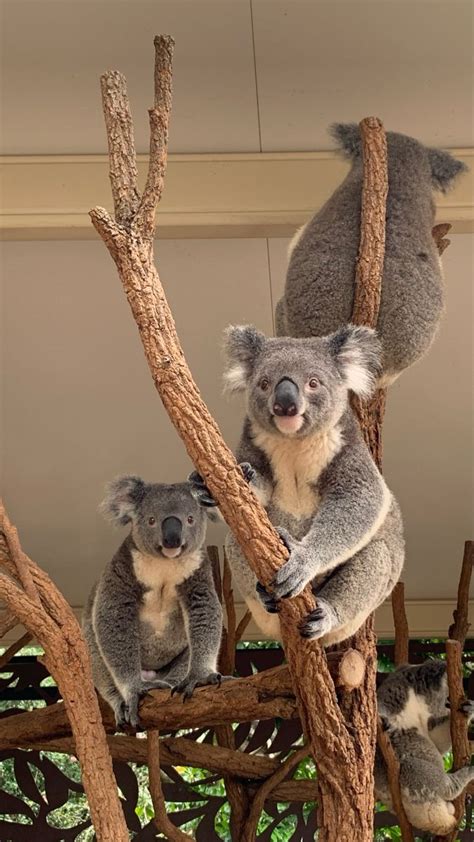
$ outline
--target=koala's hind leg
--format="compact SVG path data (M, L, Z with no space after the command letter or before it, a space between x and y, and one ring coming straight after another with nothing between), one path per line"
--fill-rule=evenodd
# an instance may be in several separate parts
M444 774L442 791L440 795L450 801L460 795L469 783L474 780L474 766L466 766L455 772L448 773Z
M396 578L392 573L393 566L392 554L385 540L374 540L334 571L321 589L314 589L317 602L317 608L307 616L300 629L302 636L312 638L323 638L323 644L327 646L343 641L355 633L367 618L389 594L395 585Z
M124 701L122 696L116 686L98 648L90 622L86 620L83 624L83 631L90 651L94 684L101 697L108 703L113 710L117 724L123 722L124 706Z
M156 670L155 674L157 679L167 682L171 687L183 680L187 674L189 665L189 656L190 658L189 648L187 648L163 668Z

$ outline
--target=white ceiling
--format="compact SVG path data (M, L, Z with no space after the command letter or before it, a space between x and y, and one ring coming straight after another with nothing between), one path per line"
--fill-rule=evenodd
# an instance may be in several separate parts
M372 112L383 118L386 127L413 134L428 143L446 146L470 146L473 142L472 0L251 0L61 0L1 0L2 142L6 154L103 153L106 149L100 104L98 78L105 69L118 68L126 74L135 118L138 150L145 151L148 141L146 110L152 102L153 34L168 31L176 40L171 152L306 150L330 148L326 126L336 120L357 120Z

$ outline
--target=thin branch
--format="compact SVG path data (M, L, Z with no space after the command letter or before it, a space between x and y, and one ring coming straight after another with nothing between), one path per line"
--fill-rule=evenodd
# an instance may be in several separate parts
M41 608L41 601L30 571L28 558L21 548L16 528L11 523L1 500L0 503L0 530L3 534L10 559L13 563L17 572L18 577L28 597Z
M151 240L154 235L156 210L162 194L167 161L168 133L169 121L172 103L172 63L174 48L174 40L171 36L161 35L155 37L154 107L149 110L150 130L150 143L149 164L146 184L136 218L136 230L143 236Z
M463 648L470 627L469 618L469 596L470 584L474 560L474 541L466 541L464 547L464 553L460 577L458 586L457 605L453 613L453 623L450 627L448 633L449 638L458 640Z
M0 655L0 669L1 671L17 653L25 646L33 640L33 636L30 632L26 632L25 634L16 641L7 649Z
M266 781L261 786L256 793L253 799L247 820L244 826L240 842L255 842L258 823L266 801L274 788L279 785L301 760L308 756L310 750L305 746L294 751ZM317 783L314 781L314 793L313 797L316 797Z
M245 631L249 624L252 618L252 613L247 609L245 613L242 617L236 629L235 638L236 645L241 640L243 636Z
M160 756L160 743L158 730L150 730L147 735L148 758L149 780L149 788L154 810L154 821L159 832L172 842L192 842L192 837L182 831L172 823L167 813L165 801L161 783Z
M230 566L224 549L224 563L222 584L223 598L226 611L227 625L226 653L224 663L224 667L226 674L233 675L235 667L236 629L236 615L232 585L232 576Z
M399 779L400 766L387 732L383 728L379 717L377 723L377 742L385 764L393 808L397 816L399 823L403 842L415 842L415 839L412 828L406 816L401 795Z
M467 701L464 691L462 680L462 646L459 640L453 640L447 639L446 644L448 689L449 689L450 720L453 760L453 771L456 771L470 764L471 754L468 733L468 724L467 719L461 708L463 703ZM467 789L453 801L455 810L456 826L451 832L440 838L448 842L453 842L457 839L459 823L465 811Z
M128 97L125 77L119 71L109 71L101 76L100 80L104 113L106 122L110 168L109 175L113 197L116 222L128 229L132 219L139 205L140 198L137 185L137 172L133 125Z
M409 630L405 607L405 594L403 582L398 582L392 592L391 603L392 601L392 611L395 631L394 660L396 667L409 663Z

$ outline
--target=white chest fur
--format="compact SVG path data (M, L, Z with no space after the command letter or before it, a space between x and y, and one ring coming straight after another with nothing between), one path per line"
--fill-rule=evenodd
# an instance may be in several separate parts
M275 482L272 502L282 510L298 518L307 517L317 509L319 498L314 486L322 472L342 447L343 442L341 430L337 427L303 438L290 438L277 433L269 433L265 431L254 429L255 444L264 451L270 462Z
M162 634L166 628L170 614L177 608L177 586L192 574L200 565L202 557L201 551L197 551L173 560L163 559L145 555L136 550L132 552L134 571L138 581L147 589L143 596L143 604L140 610L140 620L151 625L156 634Z

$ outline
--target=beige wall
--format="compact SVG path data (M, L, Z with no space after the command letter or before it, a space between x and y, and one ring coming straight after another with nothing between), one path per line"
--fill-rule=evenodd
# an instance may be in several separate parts
M2 265L4 309L3 344L4 374L4 435L3 484L6 503L21 532L27 551L48 570L73 605L81 605L97 573L121 539L96 513L104 482L120 472L136 472L150 479L169 481L182 479L190 467L186 455L157 397L142 354L138 336L111 261L102 244L94 242L4 243ZM463 541L472 534L473 491L472 482L472 235L457 235L445 257L448 310L437 342L428 358L406 374L390 392L385 437L385 472L403 507L407 533L407 567L404 575L410 599L454 597ZM241 403L221 398L221 333L227 323L252 322L269 333L272 329L272 306L282 287L286 257L286 240L269 241L269 263L266 240L162 241L157 246L157 259L188 360L205 398L230 444L235 445L242 415ZM212 527L209 539L222 541L223 529Z

